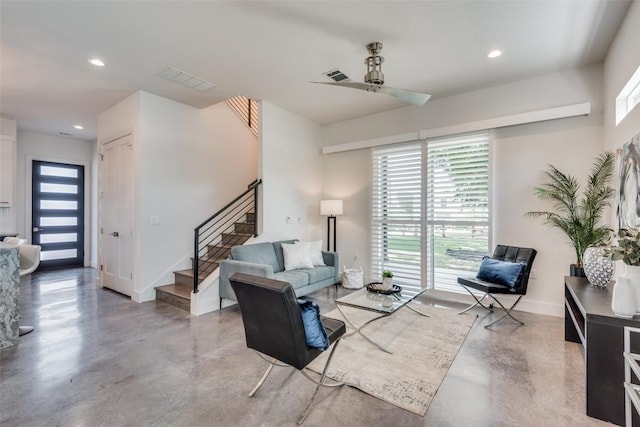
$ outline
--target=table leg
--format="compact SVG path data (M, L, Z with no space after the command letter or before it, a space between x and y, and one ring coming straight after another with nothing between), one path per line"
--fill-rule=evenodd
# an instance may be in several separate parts
M358 327L349 320L345 313L341 309L339 303L335 306L342 315L346 323L354 330L344 335L343 334L343 338L347 338L357 333L365 340L379 349L387 353L392 354L393 353L372 340L364 334L361 330L362 328L371 323L382 318L387 317L387 314L383 314L379 316L369 320L362 325Z

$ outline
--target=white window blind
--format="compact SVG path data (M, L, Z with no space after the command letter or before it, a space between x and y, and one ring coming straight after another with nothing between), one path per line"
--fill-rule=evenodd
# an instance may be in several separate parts
M487 132L476 134L428 141L426 167L427 171L426 214L426 259L427 281L436 289L455 291L461 291L457 281L457 276L475 274L482 257L488 253L489 237L489 137Z
M372 214L372 278L379 281L383 270L391 270L394 274L394 282L407 286L421 287L421 212L422 190L422 162L421 147L419 143L375 149L373 153Z
M372 259L372 279L379 278L383 270L391 270L394 274L394 281L406 287L427 287L452 291L461 291L457 283L457 276L475 274L482 256L488 254L489 236L489 137L487 132L374 149L372 153L373 166L371 239Z

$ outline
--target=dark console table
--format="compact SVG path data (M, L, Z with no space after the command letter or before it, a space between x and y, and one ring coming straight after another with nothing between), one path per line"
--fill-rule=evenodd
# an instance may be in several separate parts
M583 344L585 353L586 393L586 412L588 416L596 418L620 425L625 425L625 405L623 341L623 326L640 327L640 315L630 319L618 318L611 309L611 299L614 284L610 283L606 288L598 288L589 284L586 278L572 277L565 277L565 340ZM640 419L634 410L633 426L640 426ZM640 351L640 341L632 343L632 351L636 352Z

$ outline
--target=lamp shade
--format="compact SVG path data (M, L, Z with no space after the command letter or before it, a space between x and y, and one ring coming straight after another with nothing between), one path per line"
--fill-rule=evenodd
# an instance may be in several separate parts
M321 200L320 205L320 214L330 216L343 215L343 200Z

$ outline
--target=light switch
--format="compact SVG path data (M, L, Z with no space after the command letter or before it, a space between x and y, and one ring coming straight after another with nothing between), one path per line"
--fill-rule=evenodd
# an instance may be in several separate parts
M150 225L155 226L160 225L160 218L157 216L151 216L150 219Z

